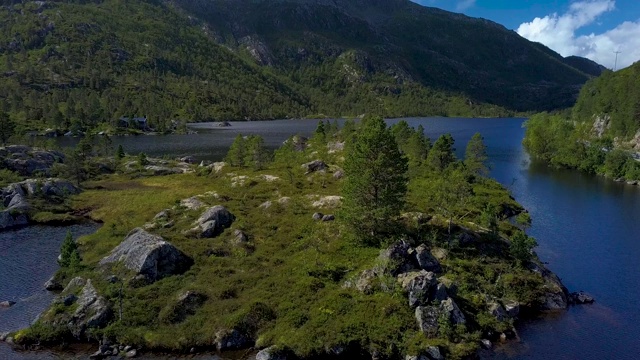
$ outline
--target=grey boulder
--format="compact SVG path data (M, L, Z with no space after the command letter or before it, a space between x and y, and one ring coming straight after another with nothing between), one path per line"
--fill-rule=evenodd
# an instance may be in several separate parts
M111 254L100 261L100 265L105 265L122 262L125 267L152 282L167 276L183 273L191 267L193 260L171 244L165 241L162 237L151 234L140 228L137 228L127 235L123 242L114 249Z
M419 268L428 271L437 272L441 272L442 268L440 264L436 258L431 254L430 249L426 245L422 244L415 249L416 260L418 264Z
M218 205L206 210L200 217L197 222L200 228L200 237L205 238L212 238L221 234L225 229L230 227L235 220L235 216L222 206Z

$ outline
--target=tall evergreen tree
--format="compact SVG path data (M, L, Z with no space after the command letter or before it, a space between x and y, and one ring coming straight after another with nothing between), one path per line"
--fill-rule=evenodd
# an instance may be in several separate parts
M393 135L381 117L372 117L365 121L363 127L352 143L348 145L344 167L346 177L343 185L344 205L344 219L360 243L371 245L379 245L383 239L383 235L389 229L392 222L404 206L407 189L407 160L400 151Z
M488 159L486 144L485 146L482 135L479 133L475 133L468 143L466 148L464 164L471 173L478 175L485 175L488 173L489 169L486 163Z
M61 250L59 262L59 266L66 268L77 268L80 264L81 260L77 245L73 239L72 232L68 231L63 242L61 246Z
M244 165L246 153L246 141L242 134L238 134L234 140L224 160L232 166L239 167L245 166Z
M428 156L427 161L431 167L438 171L443 171L449 164L453 163L456 159L454 151L455 151L454 144L454 140L451 134L444 134L438 138L429 152Z

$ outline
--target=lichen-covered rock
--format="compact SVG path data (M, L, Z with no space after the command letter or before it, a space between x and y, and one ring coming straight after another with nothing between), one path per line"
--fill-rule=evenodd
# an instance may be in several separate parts
M449 298L441 303L441 308L444 312L449 314L449 318L452 323L456 325L461 324L466 324L466 319L464 315L456 304L453 299Z
M87 329L94 328L102 328L107 325L111 318L112 312L105 298L98 295L97 291L90 281L92 280L87 280L86 284L82 290L76 301L77 308L68 324L69 328L74 336L79 339L83 337Z
M465 324L466 320L464 316L453 299L449 298L438 305L419 306L416 308L415 315L419 329L428 337L435 337L437 334L439 326L439 320L444 317L453 325Z
M248 236L242 231L237 229L233 233L234 238L234 242L237 244L243 244L248 242L249 240Z
M432 255L429 249L426 245L422 244L415 249L415 255L419 268L427 271L436 272L441 272L442 268L440 264L436 258Z
M417 321L418 327L427 337L434 337L437 335L438 327L438 320L441 314L440 310L438 306L430 305L432 306L418 306L415 311L415 316Z
M181 200L180 205L181 206L189 210L197 210L205 206L205 204L200 200L196 197L193 197Z
M430 346L425 350L425 354L432 360L444 360L444 356L440 353L439 347L435 346Z
M128 269L134 271L137 275L142 275L151 282L158 280L166 276L183 273L193 264L193 260L159 236L151 234L140 228L137 228L127 235L123 242L114 249L111 254L100 261L100 265L105 265L120 262Z
M318 221L323 219L324 215L321 213L317 212L312 215L312 219Z
M413 308L417 306L427 305L434 292L437 281L434 272L427 272L423 270L411 280L407 288L408 294L409 306Z
M208 209L201 215L197 222L200 226L201 232L200 236L203 238L212 238L221 234L225 229L230 227L235 220L235 216L224 207L219 205Z
M54 274L44 285L45 289L48 291L53 291L62 290L63 288L62 286L57 279L55 275Z
M410 245L404 241L398 241L387 248L381 251L379 259L385 272L393 276L415 269L414 263L409 255Z

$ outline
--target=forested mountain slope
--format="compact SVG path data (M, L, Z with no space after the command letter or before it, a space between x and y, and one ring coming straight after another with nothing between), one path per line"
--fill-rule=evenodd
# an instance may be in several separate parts
M607 71L601 76L590 81L583 87L576 105L569 111L557 114L540 113L527 121L527 130L524 144L533 156L549 162L554 165L578 169L591 173L600 173L621 181L626 180L631 184L637 184L640 176L640 61L627 68L616 72Z
M500 25L484 19L477 19L433 8L424 7L406 0L381 1L377 0L287 0L279 1L219 0L173 0L174 4L196 18L202 19L214 38L230 47L247 50L260 64L271 66L300 83L339 95L335 90L339 89L349 94L352 88L369 84L382 94L386 92L401 93L406 90L406 84L416 83L436 90L462 93L473 102L485 102L520 111L553 109L572 106L580 86L589 78L587 74L573 67L562 56L539 44L530 42Z
M28 130L105 128L116 126L120 117L148 117L150 127L162 132L179 121L250 120L313 116L357 116L368 112L390 117L440 115L445 116L507 116L519 111L555 109L572 105L578 89L590 76L568 65L567 60L540 44L531 43L496 23L417 5L406 0L267 1L225 0L166 1L70 0L62 1L1 1L0 13L0 97L4 113L17 127L18 133Z

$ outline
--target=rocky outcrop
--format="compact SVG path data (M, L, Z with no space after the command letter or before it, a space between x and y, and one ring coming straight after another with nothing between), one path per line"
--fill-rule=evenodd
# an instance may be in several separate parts
M395 276L407 272L416 268L416 267L410 254L413 250L407 242L403 241L398 241L380 252L379 261L384 269L384 272L391 274L389 275Z
M212 238L221 234L225 229L230 227L235 220L235 216L224 207L219 205L208 209L201 215L197 222L200 232L199 236L202 238Z
M323 161L319 160L317 160L310 162L302 165L302 166L306 173L307 174L314 173L312 172L324 171L328 169L328 165Z
M49 175L52 166L56 163L64 163L65 155L57 151L48 151L21 145L11 145L13 146L0 147L0 158L4 168L11 170L23 176L32 176L38 173Z
M87 281L76 301L77 308L68 324L72 334L78 339L82 338L86 331L91 328L102 328L107 325L111 318L112 312L105 298L98 295L97 291L90 280Z
M570 303L578 305L583 304L591 304L595 302L595 299L590 295L582 291L578 291L580 292L574 292L570 294L569 299Z
M415 255L419 268L427 271L438 272L442 272L441 266L437 259L431 254L430 249L426 245L422 244L415 249Z
M439 321L442 317L453 325L466 324L466 318L453 299L449 298L438 305L438 304L424 306L418 306L415 311L416 318L419 329L428 337L433 337L437 336L439 325Z
M594 115L594 121L591 132L595 137L600 138L604 135L605 131L609 129L611 125L611 119L610 115L606 114L600 115Z
M2 204L6 209L0 212L0 230L24 226L29 224L28 212L31 208L29 198L37 196L47 198L52 196L63 197L69 195L81 193L78 188L68 181L59 179L52 179L40 180L30 179L17 183L11 184L4 188L0 192Z
M62 286L55 275L49 279L44 285L45 289L48 291L53 291L62 290L63 288Z
M138 275L142 275L147 281L152 282L156 281L164 277L176 274L180 274L189 269L193 263L193 260L182 252L159 236L151 234L140 228L137 228L127 235L123 242L114 249L111 254L100 261L100 265L107 265L121 262L126 268L134 272Z
M53 316L46 316L43 321L48 322L55 326L62 326L66 327L74 338L80 340L86 340L87 334L89 329L99 329L107 326L113 315L112 311L106 299L98 293L91 280L88 280L78 277L71 280L58 298L54 299L54 304L62 304L66 310L61 313L56 312ZM76 309L71 312L72 308L69 308L73 305Z
M530 263L529 267L531 271L538 273L543 277L544 282L543 293L539 299L539 309L544 311L547 310L562 310L567 308L569 304L569 296L568 291L557 276L552 272L542 265L538 263Z

